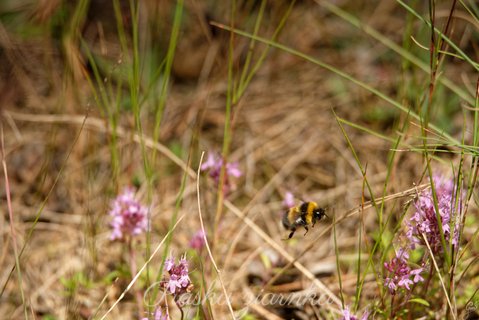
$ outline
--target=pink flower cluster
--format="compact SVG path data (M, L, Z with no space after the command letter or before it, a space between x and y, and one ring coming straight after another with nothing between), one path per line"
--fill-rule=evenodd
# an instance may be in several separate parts
M370 312L369 311L365 311L361 317L362 318L359 318L351 313L348 306L346 306L345 309L341 310L342 315L343 316L338 319L343 320L359 320L357 319L363 320L367 320L369 316Z
M421 268L413 269L408 265L409 253L403 249L399 249L395 256L390 262L385 262L384 265L385 268L389 273L385 280L385 286L388 287L391 294L395 294L399 288L404 288L408 290L411 290L410 284L411 285L425 280L421 275L424 269L425 268Z
M295 201L293 193L289 191L288 190L285 194L284 199L283 197L282 205L285 209L289 209L295 206Z
M440 222L437 219L432 190L430 189L423 191L415 203L416 210L408 224L408 229L406 235L411 242L411 248L414 248L418 244L425 245L423 235L425 236L434 254L441 253L443 248L441 238L439 223L441 224L446 243L452 242L455 247L458 247L459 231L459 221L455 209L456 193L454 181L437 176L433 178L434 186L437 198L437 205L439 212ZM459 196L459 209L462 204L462 200Z
M189 277L188 270L188 262L184 256L180 259L178 264L176 264L173 258L166 259L164 269L169 273L169 279L163 282L162 285L164 287L171 293L176 296L180 295L186 292L191 292L193 285Z
M220 179L221 169L223 165L223 158L219 155L213 153L209 153L206 161L201 166L201 171L208 171L211 178L213 178L218 185ZM242 174L238 166L238 163L234 162L235 163L226 163L225 167L224 190L223 190L226 194L235 189L235 185L231 181L230 177L240 177Z
M199 230L194 234L189 243L190 248L198 250L198 251L202 249L205 245L205 235L203 231L204 230Z
M122 240L128 237L134 236L146 231L148 226L147 217L148 209L139 202L135 197L134 191L130 188L126 188L122 193L118 195L112 203L109 213L113 218L111 225L112 229L111 240L115 240L117 239Z
M160 307L158 307L155 311L153 315L153 320L170 320L170 318L167 310L163 315L163 313ZM149 320L148 316L141 319L144 320Z

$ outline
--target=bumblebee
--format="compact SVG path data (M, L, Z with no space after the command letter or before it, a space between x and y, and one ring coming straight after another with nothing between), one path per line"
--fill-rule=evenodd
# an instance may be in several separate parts
M298 227L304 227L306 231L305 236L309 230L308 227L310 226L314 227L315 223L320 220L325 216L327 217L324 208L320 208L316 202L304 202L299 205L291 208L287 211L285 213L282 220L282 223L285 229L292 231L289 235L288 239L292 238Z

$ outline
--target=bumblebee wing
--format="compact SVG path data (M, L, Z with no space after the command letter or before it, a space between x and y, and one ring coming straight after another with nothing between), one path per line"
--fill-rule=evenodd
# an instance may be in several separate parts
M305 225L307 224L303 218L304 217L300 216L296 218L295 223L297 225Z
M289 211L286 211L283 216L282 223L285 229L290 229L291 225L290 221L289 220Z

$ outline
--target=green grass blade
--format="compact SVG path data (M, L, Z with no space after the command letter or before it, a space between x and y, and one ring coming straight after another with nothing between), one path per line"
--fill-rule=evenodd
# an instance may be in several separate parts
M427 64L410 52L398 45L388 38L373 28L367 25L362 23L359 19L330 2L321 0L322 1L316 1L336 15L367 34L381 43L426 73L430 75L430 70ZM452 81L444 77L441 77L437 80L467 102L471 104L473 103L473 99L469 93L458 86Z
M359 86L380 98L401 111L408 114L413 118L419 121L421 120L420 116L403 105L370 85L357 79L333 66L311 56L286 46L262 37L254 36L249 33L221 24L214 22L212 24L218 27L235 33L245 37L252 38L288 53L301 58L327 70ZM451 142L459 144L458 140L446 133L441 129L433 124L429 124L429 128L434 130L438 133L440 133Z

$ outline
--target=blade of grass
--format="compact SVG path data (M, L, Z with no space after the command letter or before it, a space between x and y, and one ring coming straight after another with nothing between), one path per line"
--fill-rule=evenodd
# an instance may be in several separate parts
M354 312L357 312L360 304L360 296L362 291L361 278L361 257L363 248L362 241L362 235L364 227L364 208L365 198L364 193L365 195L366 179L366 173L363 176L362 182L361 203L359 215L359 228L357 229L358 233L357 260L357 270L356 285L354 307ZM367 172L367 164L364 171ZM385 202L381 202L382 204Z
M130 91L130 99L132 107L132 111L134 116L136 130L139 132L141 153L143 162L143 170L145 174L148 188L147 197L148 204L150 204L152 197L153 171L148 156L143 135L143 129L141 119L140 91L141 79L139 33L139 1L135 0L130 0L129 2L132 21L131 25L132 27L131 31L132 41L131 47L132 51L132 67L128 79ZM146 236L145 256L150 256L151 250L150 246L151 242L150 223L151 225L151 211L148 209L147 218L148 223ZM148 286L150 283L150 273L149 266L147 266L146 275L146 282ZM128 53L128 48L126 43L124 43L123 51ZM121 20L121 15L116 18Z
M474 193L476 183L478 178L479 166L479 159L477 155L472 159L471 168L471 172L469 176L467 187L467 193L465 197L464 206L464 211L467 212L468 206L471 199ZM479 133L476 131L479 130L478 116L479 110L478 106L479 104L479 78L476 85L476 106L474 114L474 129L475 131L473 137L474 147L477 147L479 142L477 139ZM473 243L475 238L479 235L479 229L476 230L471 238L471 241L466 244L457 259L459 260L468 250ZM465 224L465 214L461 222L464 227ZM462 237L461 233L459 239Z
M392 173L394 169L394 162L396 154L395 149L401 144L403 135L407 132L408 125L409 121L409 115L408 113L405 119L404 118L404 123L399 133L388 153L388 159L385 182L384 183L382 193L382 198L385 198L387 194L387 189ZM366 278L365 275L357 285L357 296L356 301L360 301L360 295ZM381 256L380 265L383 266L389 250L388 246L383 252ZM383 235L387 228L384 228L383 232L379 232L378 241L383 242ZM380 211L383 215L385 206L385 201L381 201ZM389 225L389 220L393 217L390 215L385 223L385 227ZM376 251L374 248L369 254L370 259ZM381 281L384 277L383 268L380 268L381 272ZM383 286L381 286L381 296L384 297L384 293ZM380 279L376 276L376 280L379 286L381 284ZM401 225L402 221L401 219L401 223L397 224L396 228L399 229ZM396 232L392 233L395 234Z
M434 149L434 153L448 153L473 155L477 155L479 152L479 148L475 147L462 143L458 145L449 143L446 141L442 142L440 141L444 141L439 137L438 139L429 137L425 138L418 135L417 139L432 141L438 140L440 142L436 143L427 143L425 144L427 148ZM392 143L396 143L397 140L358 124L349 121L343 118L337 118L340 122L358 130L365 132L371 135ZM417 146L401 142L395 147L389 150L392 151L403 151L424 152L424 144ZM447 150L437 149L440 147L448 147L452 148L457 147L462 149L459 150ZM446 162L442 159L432 154L431 157L440 162ZM467 152L466 148L467 149L474 150L474 152ZM407 149L400 149L401 146Z
M186 184L188 176L188 172L184 170L181 182L179 191L175 201L175 206L172 217L170 223L169 230L172 230L172 228L176 223L178 214L180 210L181 204L183 203L184 193L186 188ZM166 242L162 258L162 261L156 277L156 281L160 281L162 276L165 262L169 254L171 243L173 239L173 232L169 232L167 239L166 237ZM159 288L155 287L152 295L152 301L155 301L158 293ZM191 167L189 165L191 157L191 151L188 156L187 163L187 167Z
M431 27L434 31L436 33L441 36L442 39L456 51L459 56L460 56L466 61L477 71L479 71L479 64L475 62L456 45L450 38L443 34L440 30L433 26L433 24L418 13L411 7L407 4L404 2L400 0L395 0L408 11L414 15L417 19L421 21L429 27Z
M428 4L430 24L427 26L431 28L430 37L430 52L429 56L430 70L430 77L428 99L424 101L425 107L425 112L420 113L424 116L420 120L421 127L420 127L422 136L424 137L423 144L426 144L427 134L428 136L429 116L434 105L433 102L433 97L436 86L436 76L439 66L440 58L438 52L440 46L442 33L438 35L440 39L436 40L435 28L435 16L436 12L435 7L435 1L429 0ZM445 262L445 270L448 270L451 265L452 261L449 248L446 244L445 236L442 223L442 218L439 209L439 203L433 178L434 176L431 164L431 159L428 150L424 145L424 156L431 186L431 190L435 214L443 249L443 259ZM421 19L426 20L421 17Z
M429 177L430 182L434 208L435 213L438 223L437 223L440 235L442 247L443 247L444 260L446 263L445 271L446 269L447 271L452 262L449 250L447 245L446 247L446 242L443 228L442 223L442 219L440 214L439 207L438 203L439 203L436 191L435 184L433 180L434 175L431 164L431 158L429 155L428 149L424 146L424 154L426 163L426 167Z
M142 273L146 268L162 246L163 244L166 240L176 228L180 222L181 222L184 217L185 216L181 216L176 222L173 226L168 232L149 257L135 275L131 281L125 289L113 304L105 313L100 319L101 320L105 320L108 315L118 304L125 296L127 292L131 289Z
M256 42L252 39L250 39L250 43L245 61L241 75L238 85L239 87L237 91L240 92L240 88L245 84L245 79L250 66L250 65L253 55ZM262 0L261 3L260 7L256 20L253 32L253 35L257 35L260 27L267 1L266 0Z
M475 105L474 112L473 133L473 146L477 148L479 147L479 76L476 82L476 88ZM468 184L468 188L467 201L468 203L472 195L473 189L474 191L474 186L477 180L478 165L479 159L476 154L475 160L474 158L472 166L474 174L471 175Z
M169 44L166 56L161 88L159 98L159 102L156 108L155 119L155 124L153 134L153 139L158 142L160 131L161 123L166 103L166 99L168 95L168 88L170 80L171 75L171 71L176 50L182 18L184 4L184 0L178 0L176 4L172 28L170 38ZM152 163L155 163L156 155L156 151L153 151L152 159Z
M457 318L456 313L455 313L450 300L444 281L442 277L438 266L436 260L432 251L429 243L426 236L422 233L423 238L428 250L435 269L437 273L439 279L446 298L448 306L449 306L452 317L455 319Z
M237 91L237 95L234 97L234 101L236 102L241 98L252 79L259 69L263 63L266 57L270 50L269 44L265 49L260 56L258 60L244 81L240 82L239 87ZM290 1L290 3L278 26L274 32L272 38L271 36L271 41L275 41L278 37L280 33L283 29L296 1L297 0ZM252 36L251 41L256 40ZM258 34L254 34L255 36Z
M377 217L380 230L381 232L383 225L383 219L382 215L380 211L378 211L377 205L374 199L374 194L372 190L372 188L366 178L366 173L364 168L360 160L358 155L355 150L353 145L349 137L341 123L338 119L338 117L336 113L335 113L333 109L332 111L337 122L349 148L354 159L362 175L365 180L369 194L370 194L372 203L376 210L378 215Z
M255 42L255 38L251 38L250 50L237 87L236 88L233 73L234 33L230 32L228 74L228 86L226 104L226 109L224 133L222 154L223 160L223 164L220 173L218 188L217 210L215 215L214 234L213 244L217 243L217 227L222 215L222 204L224 199L223 188L224 190L225 168L229 151L229 146L231 141L232 131L232 109L238 102L255 74L262 64L268 53L270 48L269 46L265 49L249 74L246 72L248 68L252 55ZM292 0L285 14L282 18L272 37L273 40L278 36L291 12L296 0ZM263 13L260 9L254 30L255 35L258 32ZM236 5L235 0L232 3L231 25L234 26ZM266 2L264 0L262 7Z
M341 303L341 309L345 310L344 297L342 283L342 278L341 274L342 274L340 266L339 251L338 245L337 242L336 228L336 224L335 215L333 215L333 235L334 245L336 260L336 266L337 274L338 278L339 292Z
M322 0L314 0L318 3L339 17L348 22L352 25L361 30L387 47L428 74L430 73L429 66L419 58L410 52L398 45L388 38L373 28L362 23L358 18L347 12L330 2ZM445 77L440 77L439 81L448 88L470 104L473 104L473 99L467 92Z
M26 236L22 247L18 255L18 259L20 259L30 240L42 213L59 180L63 173L69 158L73 151L73 150L77 143L81 133L82 133L87 119L89 117L85 116L82 120L80 129L73 142L60 168L58 173L53 182L53 183L44 200L41 204L35 215L32 225L28 231ZM13 265L9 272L9 273L0 293L0 297L2 296L15 269L17 265Z
M470 8L463 0L459 0L459 1L464 8L469 14L469 15L473 20L476 24L479 24L479 17L478 19L479 12L477 11L477 7L475 8ZM476 9L475 11L473 10Z
M27 306L24 289L23 288L23 281L22 272L20 264L20 255L18 251L17 236L15 230L15 220L13 214L12 202L11 201L10 186L6 161L5 158L6 156L4 146L4 141L3 122L0 127L1 131L1 144L2 164L5 181L5 189L7 204L7 210L9 215L10 235L12 239L12 244L14 253L15 263L15 267L17 271L18 283L18 287L20 292L25 319L29 319ZM1 297L3 294L3 289L0 295ZM6 283L7 283L10 276L8 276Z
M226 301L227 305L233 319L235 319L235 315L232 307L230 299L225 287L222 277L221 272L218 267L216 263L210 248L206 234L203 221L201 208L200 185L200 177L202 161L204 156L204 152L202 152L199 163L197 171L197 198L198 212L201 228L203 232L203 236L205 244L208 254L216 272L218 278L220 282Z
M116 132L116 128L118 123L119 108L121 99L120 93L121 87L120 85L118 91L118 96L115 103L109 98L113 98L113 96L107 94L106 88L95 59L85 40L81 40L82 47L86 55L93 72L93 75L96 81L96 86L91 78L89 73L85 73L85 77L93 94L95 102L100 106L100 111L102 115L107 117L109 125L113 128L112 132ZM120 167L119 152L117 142L117 135L112 134L109 141L109 146L111 157L111 161L113 176L112 182L117 182L120 174ZM111 105L117 105L116 110L110 111Z
M359 86L380 98L399 110L408 114L413 118L420 121L421 119L419 115L409 109L385 94L371 86L332 66L308 55L286 46L262 37L252 35L246 32L215 22L211 22L212 25L225 30L230 31L245 37L252 38L288 53L301 58L338 75L339 76L344 78ZM458 145L459 141L443 131L440 127L430 123L428 127L443 135L450 142Z
M229 152L232 133L231 125L232 109L234 103L233 98L235 94L234 71L234 32L231 31L229 35L228 58L227 89L225 111L225 120L223 134L222 157L222 163L217 191L217 204L213 228L213 245L215 248L218 241L218 226L223 213L224 193L227 160ZM235 26L236 0L231 1L231 16L230 14L231 25Z
M376 252L376 250L380 250L382 243L381 239L385 230L384 226L383 217L383 212L377 205L377 203L373 194L372 188L367 179L365 170L362 165L359 158L349 137L333 109L333 113L339 126L345 140L362 174L362 176L366 185L371 198L371 203L375 210L378 221L379 228L378 235L378 239L375 243L374 247L370 253L367 266L362 279L359 284L359 289L356 290L357 298L355 302L357 309L359 301L359 295L362 290L362 286L366 278L368 271L369 266L375 267L374 262L372 258ZM379 268L381 277L382 277L383 268ZM377 274L377 272L374 273Z
M206 279L206 271L203 263L201 255L197 255L198 262L199 264L199 268L201 279L201 286L202 286L199 291L200 291L203 296L202 301L204 301L206 305L206 310L207 310L209 314L207 315L212 319L214 319L211 300L209 295L207 293L205 288L207 288ZM203 307L200 303L199 303L198 308L199 309ZM203 311L203 315L207 312Z

